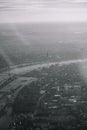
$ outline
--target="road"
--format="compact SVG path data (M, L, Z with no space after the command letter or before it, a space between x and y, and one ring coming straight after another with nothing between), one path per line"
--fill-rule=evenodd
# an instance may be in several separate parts
M36 78L28 78L26 79L26 82L22 82L22 79L23 77L18 78L19 81L21 82L14 81L16 83L16 82L21 84L19 88L19 85L17 86L17 84L15 84L12 86L13 83L11 85L5 86L4 88L2 88L2 91L9 90L11 86L11 88L14 88L14 97L13 97L13 103L18 94L27 84L29 84L37 79ZM3 130L7 130L7 128L9 127L9 125L11 122L12 121L12 117L10 116L12 112L12 106L10 106L8 107L7 105L6 110L7 112L4 115L0 117L0 130L4 129ZM5 97L4 97L5 98ZM3 100L3 99L2 100ZM3 101L4 102L4 101ZM5 125L4 125L5 124Z

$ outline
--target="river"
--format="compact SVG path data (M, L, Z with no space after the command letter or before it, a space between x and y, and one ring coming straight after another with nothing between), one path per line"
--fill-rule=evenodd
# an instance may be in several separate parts
M18 68L11 69L10 72L10 73L15 74L19 74L29 72L33 70L36 70L40 68L40 69L44 67L46 67L46 68L51 66L52 65L56 65L56 64L60 66L64 65L68 65L74 63L86 63L87 62L87 58L83 58L85 59L79 59L64 61L56 62L52 62L40 64L30 66L26 66Z

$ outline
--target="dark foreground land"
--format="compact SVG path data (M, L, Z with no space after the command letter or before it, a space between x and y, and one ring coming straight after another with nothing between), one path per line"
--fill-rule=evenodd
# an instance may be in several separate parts
M86 130L87 128L87 85L80 72L78 66L78 64L74 63L73 64L60 66L58 65L52 65L52 66L48 68L44 68L38 71L33 71L29 73L24 74L29 77L32 75L32 77L34 77L38 78L38 81L32 82L32 83L21 90L14 103L13 110L14 119L12 125L11 123L10 129L12 130L12 129L14 125L14 130L15 130L23 128L23 130L27 130L31 128L31 129L50 130Z

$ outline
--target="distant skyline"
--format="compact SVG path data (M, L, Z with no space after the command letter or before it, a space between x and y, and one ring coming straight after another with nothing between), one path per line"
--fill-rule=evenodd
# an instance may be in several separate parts
M87 0L0 0L0 23L8 23L30 22L86 22L87 20Z

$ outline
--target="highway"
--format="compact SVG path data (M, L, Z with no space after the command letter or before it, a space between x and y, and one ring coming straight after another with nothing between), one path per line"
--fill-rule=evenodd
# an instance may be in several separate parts
M12 103L13 103L18 94L26 85L31 83L31 82L36 80L36 78L32 78L22 77L18 77L18 78L10 83L6 86L1 89L0 92L2 92L2 94L6 93L7 90L7 92L11 90L9 89L13 89L13 97L10 97L12 101ZM6 102L6 107L5 106L6 113L3 114L0 118L0 129L7 130L8 127L11 122L12 118L11 116L12 110L12 106L8 106L8 103L6 101L7 97L6 95L4 96L3 97L0 101L0 103L3 102L3 103ZM24 81L25 79L25 83ZM4 110L4 107L3 108ZM5 124L7 125L4 125Z

